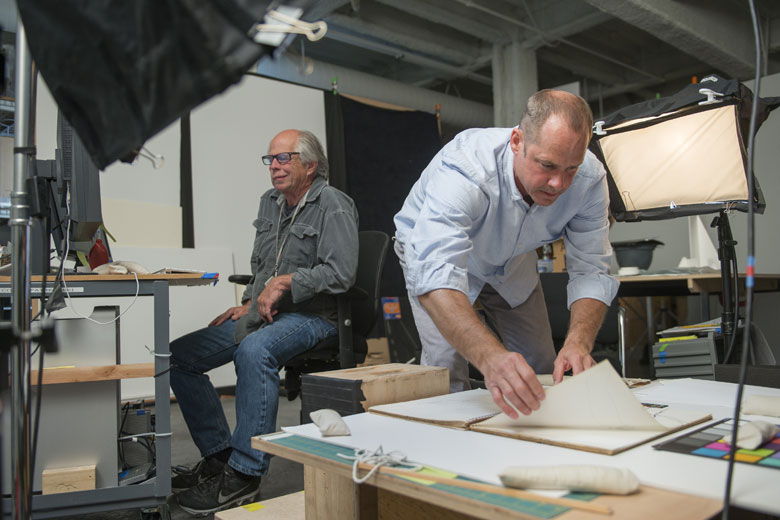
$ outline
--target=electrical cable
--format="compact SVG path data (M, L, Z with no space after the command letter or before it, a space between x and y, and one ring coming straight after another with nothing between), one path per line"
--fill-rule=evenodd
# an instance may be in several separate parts
M734 349L736 345L739 327L739 304L740 300L739 293L739 275L736 254L732 254L731 257L734 299L735 319L735 333L732 335L731 340L723 360L723 364L728 364L731 358Z
M60 260L60 268L57 275L58 281L54 284L61 283L64 289L65 296L67 297L72 312L80 317L97 324L102 325L108 325L118 320L123 316L133 307L137 300L140 292L140 283L137 274L133 273L136 284L136 292L131 302L128 307L114 318L106 322L102 322L94 319L79 312L76 308L73 302L67 287L63 272L64 264L68 257L70 244L70 209L69 200L66 196L66 215L67 223L65 237L65 251ZM67 190L69 196L69 184Z
M737 439L738 424L747 370L747 359L750 342L750 332L752 317L752 309L754 286L755 255L754 218L754 181L753 168L755 136L762 66L761 61L762 50L760 32L754 0L749 0L750 11L755 41L756 58L754 87L749 128L747 168L748 178L748 203L746 285L746 299L745 318L739 378L732 427L732 439ZM730 444L722 519L728 520L731 498L731 492L736 450L736 440Z
M31 458L31 474L35 475L35 468L39 431L41 408L41 402L43 390L42 384L44 361L44 355L45 349L40 348L37 379L37 388L35 418L33 428L33 432ZM38 343L36 350L40 347L40 343ZM28 367L31 365L28 361Z
M122 416L122 420L120 424L119 430L119 434L122 435L124 434L124 425L126 421L127 416L129 412L130 402L125 402L121 408ZM119 456L121 464L123 469L126 469L127 466L125 461L123 445L120 442L119 447Z

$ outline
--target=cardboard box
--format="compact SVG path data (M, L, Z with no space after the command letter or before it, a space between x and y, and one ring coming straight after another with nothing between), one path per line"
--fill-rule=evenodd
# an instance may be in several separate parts
M406 401L449 393L449 373L447 368L413 365L398 363L388 364L322 372L303 375L301 392L302 406L301 421L309 421L309 412L324 408L334 409L343 416L362 412L374 405Z
M358 367L378 365L385 364L390 362L388 339L384 337L380 338L371 338L367 339L367 343L368 347L365 359L363 363L358 365Z

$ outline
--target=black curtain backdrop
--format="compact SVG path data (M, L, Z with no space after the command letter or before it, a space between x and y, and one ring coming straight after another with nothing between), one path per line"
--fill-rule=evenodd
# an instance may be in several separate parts
M442 146L435 115L417 111L399 111L380 108L357 102L341 96L325 93L328 156L331 166L330 183L352 196L358 210L361 230L380 230L392 237L395 231L393 217L400 210L407 195L423 170ZM385 265L380 295L406 297L405 282L396 256L391 246Z

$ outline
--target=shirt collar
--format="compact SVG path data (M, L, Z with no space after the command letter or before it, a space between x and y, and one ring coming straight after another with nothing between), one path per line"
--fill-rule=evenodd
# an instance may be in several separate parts
M313 181L306 198L306 203L316 200L324 187L328 185L326 180L321 175L316 175ZM286 200L277 189L271 196L272 198L276 198L276 204L280 207L284 204Z
M514 159L514 155L511 149L511 143L508 139L506 145L502 153L504 157L498 161L499 167L502 170L501 173L505 178L507 185L509 186L511 199L513 201L525 202L521 193L517 187L515 180L513 167Z

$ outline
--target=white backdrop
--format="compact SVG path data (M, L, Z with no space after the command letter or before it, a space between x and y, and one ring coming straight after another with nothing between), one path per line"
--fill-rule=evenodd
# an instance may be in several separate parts
M193 154L195 247L228 245L234 254L237 272L249 273L249 262L254 236L253 221L257 213L259 196L271 186L268 167L261 164L261 156L265 154L270 141L281 129L296 128L312 131L326 148L323 92L313 89L248 75L238 87L214 98L196 110L192 116L192 146Z

